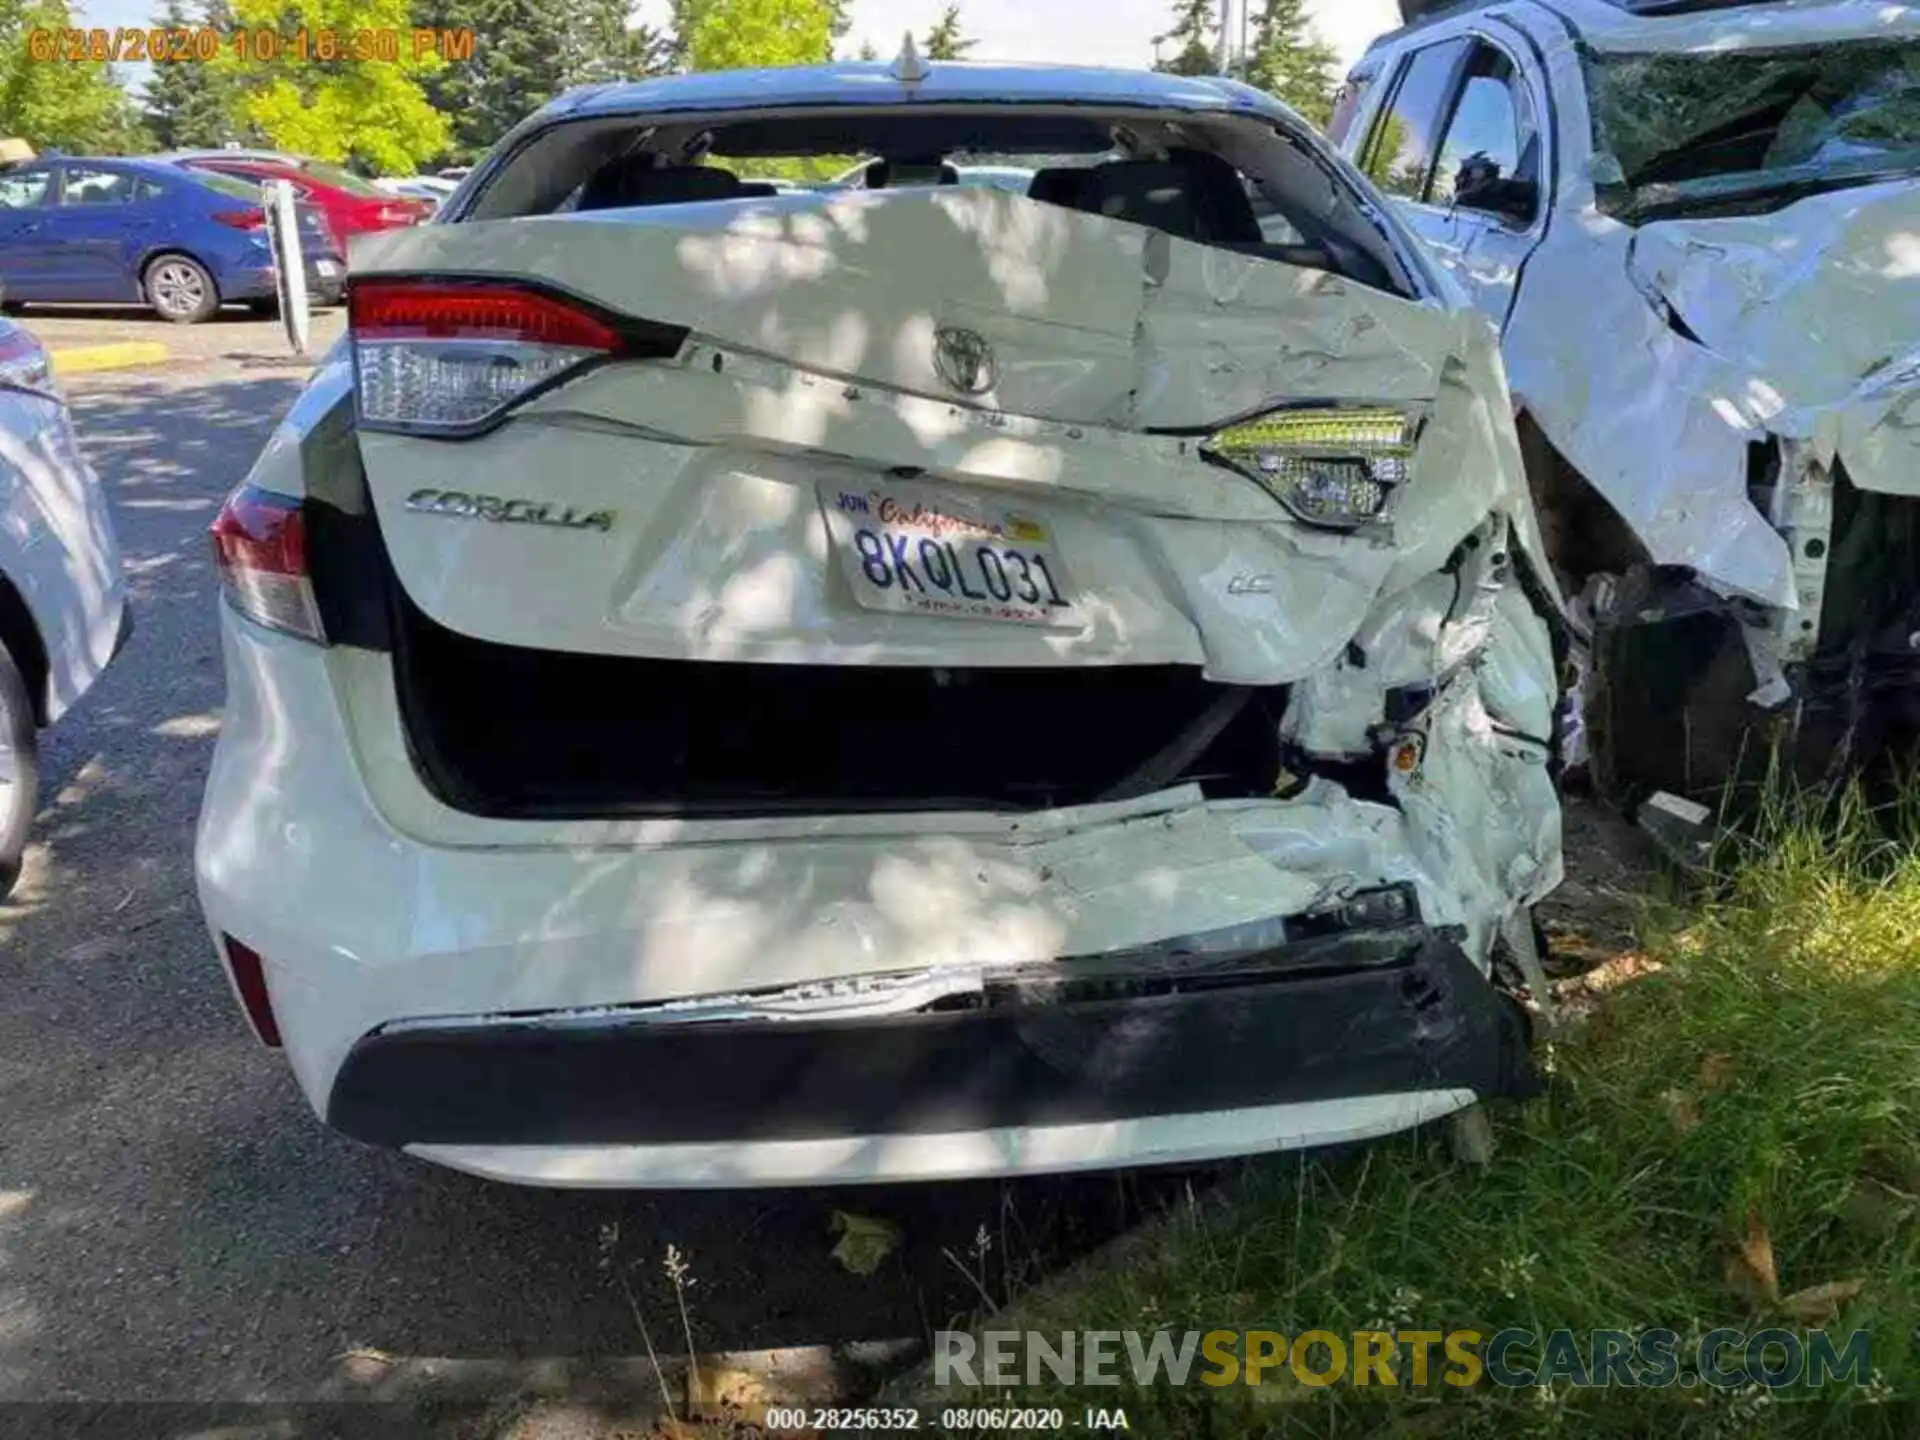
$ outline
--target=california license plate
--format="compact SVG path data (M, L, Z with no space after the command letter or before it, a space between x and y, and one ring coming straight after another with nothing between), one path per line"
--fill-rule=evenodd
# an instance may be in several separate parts
M1051 529L1035 516L929 486L892 484L867 490L823 485L819 492L832 547L857 603L868 609L1078 629L1081 623Z

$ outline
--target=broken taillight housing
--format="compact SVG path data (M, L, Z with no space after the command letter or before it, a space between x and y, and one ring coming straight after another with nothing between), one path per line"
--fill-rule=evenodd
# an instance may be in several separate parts
M1393 493L1406 481L1421 422L1419 412L1396 407L1311 406L1275 410L1229 425L1208 438L1201 453L1259 482L1303 521L1328 528L1352 530L1382 518Z
M677 353L686 330L640 322L616 323L579 302L519 283L381 277L353 282L348 292L349 328L354 351L360 425L367 429L452 437L478 433L499 420L512 407L585 366L613 357L660 358Z
M325 635L309 573L306 523L299 500L244 484L229 496L210 528L223 593L235 610L254 623L311 641L325 644Z

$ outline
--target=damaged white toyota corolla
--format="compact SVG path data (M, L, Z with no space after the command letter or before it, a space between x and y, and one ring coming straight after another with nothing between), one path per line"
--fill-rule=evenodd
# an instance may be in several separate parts
M924 65L901 63L686 77L574 92L523 123L430 225L375 237L353 252L349 341L319 371L213 528L224 583L228 706L197 841L204 908L243 1008L333 1127L489 1177L546 1185L746 1185L998 1175L1205 1158L1382 1135L1533 1084L1523 1018L1489 976L1536 960L1529 907L1561 878L1552 750L1559 609L1537 545L1492 329L1435 276L1368 187L1291 113L1233 82L1090 70ZM871 155L863 187L786 194L739 178L808 159L828 175ZM1032 170L1026 193L951 182L972 164Z
M1768 763L1767 738L1790 739L1803 772L1898 762L1920 735L1920 5L1864 0L1729 5L1722 0L1542 0L1441 6L1402 0L1403 11L1435 13L1378 43L1353 71L1333 129L1482 308L1502 327L1526 462L1549 552L1594 665L1584 707L1598 773L1622 799L1660 788L1709 794Z

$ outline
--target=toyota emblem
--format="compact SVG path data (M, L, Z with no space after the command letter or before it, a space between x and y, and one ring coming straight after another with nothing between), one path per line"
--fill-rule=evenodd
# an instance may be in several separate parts
M956 327L941 327L935 332L934 355L935 369L942 380L955 389L967 394L982 394L994 388L997 378L995 357L986 339L975 331Z

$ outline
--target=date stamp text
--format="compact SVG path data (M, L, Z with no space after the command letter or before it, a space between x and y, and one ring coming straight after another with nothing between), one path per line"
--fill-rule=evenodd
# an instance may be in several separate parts
M27 49L31 61L57 63L208 63L228 55L242 61L350 61L394 63L404 59L419 61L434 57L451 64L473 59L474 39L472 28L415 28L381 27L346 30L301 28L288 32L265 28L228 30L202 26L137 28L34 28L28 34Z

